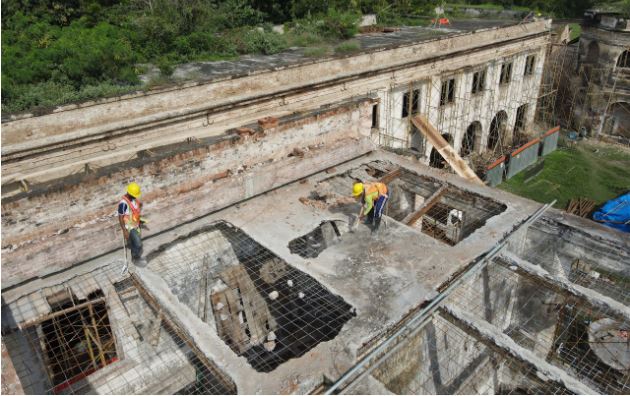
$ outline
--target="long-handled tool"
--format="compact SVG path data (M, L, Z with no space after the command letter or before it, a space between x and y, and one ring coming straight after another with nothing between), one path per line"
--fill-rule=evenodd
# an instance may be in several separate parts
M350 226L349 232L355 232L358 227L361 220L361 216L363 213L363 206L361 206L361 208L355 220Z
M124 233L122 234L123 242L123 249L124 253L125 263L121 272L121 275L123 275L127 272L128 268L128 259L126 246L126 242Z

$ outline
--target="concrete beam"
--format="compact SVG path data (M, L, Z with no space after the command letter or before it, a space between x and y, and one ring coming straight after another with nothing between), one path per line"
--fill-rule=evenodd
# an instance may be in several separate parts
M150 306L157 312L161 313L160 317L162 321L180 337L194 352L197 357L216 378L221 381L223 386L227 389L232 390L236 393L236 386L232 380L216 367L214 363L207 358L206 354L203 353L185 330L175 318L172 318L168 311L162 306L157 298L146 288L140 278L136 274L132 274L131 278L139 293Z
M630 322L630 308L619 302L596 291L573 283L557 277L551 274L543 268L520 258L513 254L505 251L500 257L498 263L521 275L558 293L576 299L581 303L593 309L604 313L623 322Z
M519 362L535 376L552 386L560 386L575 394L599 394L598 392L577 380L571 375L559 368L548 363L532 352L520 346L513 340L498 328L491 324L485 321L481 321L469 314L451 305L447 305L439 309L440 314L447 320L497 353L509 356Z

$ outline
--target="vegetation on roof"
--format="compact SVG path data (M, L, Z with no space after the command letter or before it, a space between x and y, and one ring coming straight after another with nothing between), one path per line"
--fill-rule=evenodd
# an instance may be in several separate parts
M2 111L14 112L124 93L150 87L166 81L177 64L194 61L234 59L243 54L274 54L292 46L317 46L324 43L332 45L353 37L358 31L360 8L342 0L336 2L232 0L219 1L201 0L2 0ZM161 72L156 81L142 82L139 77L148 69L145 65L157 65ZM285 22L286 35L273 30L273 22Z
M116 0L2 0L2 111L17 112L124 93L147 88L167 82L178 64L194 61L230 60L244 54L273 54L294 46L315 48L305 53L314 55L335 52L351 52L357 45L344 43L356 34L361 14L376 13L379 25L428 25L438 2L425 0ZM491 2L471 1L473 8L520 9L527 7L553 12L582 12L581 5L590 4L590 0L498 0ZM151 73L152 80L140 79L156 65L162 74ZM273 24L285 24L284 35L273 29Z

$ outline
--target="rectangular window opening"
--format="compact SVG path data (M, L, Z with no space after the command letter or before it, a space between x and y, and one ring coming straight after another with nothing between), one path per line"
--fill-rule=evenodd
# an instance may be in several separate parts
M440 107L450 103L454 103L455 83L455 79L454 78L442 81L440 100Z
M401 116L402 118L406 118L408 116L409 112L409 93L407 92L403 94L402 112Z
M372 108L372 122L371 127L374 128L378 128L379 124L379 106L378 104L374 104Z
M419 109L420 97L420 89L414 89L411 93L411 104L410 101L410 92L405 92L403 95L402 113L401 114L402 118L405 118L409 116L409 114L413 115L418 113Z
M420 92L417 88L416 90L413 90L412 101L412 105L411 114L417 114L419 111L420 96Z
M486 69L481 71L475 72L473 75L473 81L471 93L474 94L481 92L485 89L485 87Z
M500 84L507 84L511 81L512 63L511 62L502 64L501 69L500 80Z
M524 74L525 76L533 74L535 62L535 56L533 55L529 55L531 56L527 56L526 61Z

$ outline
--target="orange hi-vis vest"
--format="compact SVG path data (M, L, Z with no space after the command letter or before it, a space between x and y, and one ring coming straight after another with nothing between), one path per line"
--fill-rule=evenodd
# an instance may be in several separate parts
M366 195L370 195L376 192L378 193L378 196L385 195L387 195L388 190L386 185L385 184L380 182L375 182L377 183L368 184L367 188L365 189L365 193Z
M126 194L122 198L126 203L128 207L130 214L126 215L123 215L123 220L128 231L129 230L135 229L140 230L140 222L141 214L140 203L136 198L134 206L131 201Z

